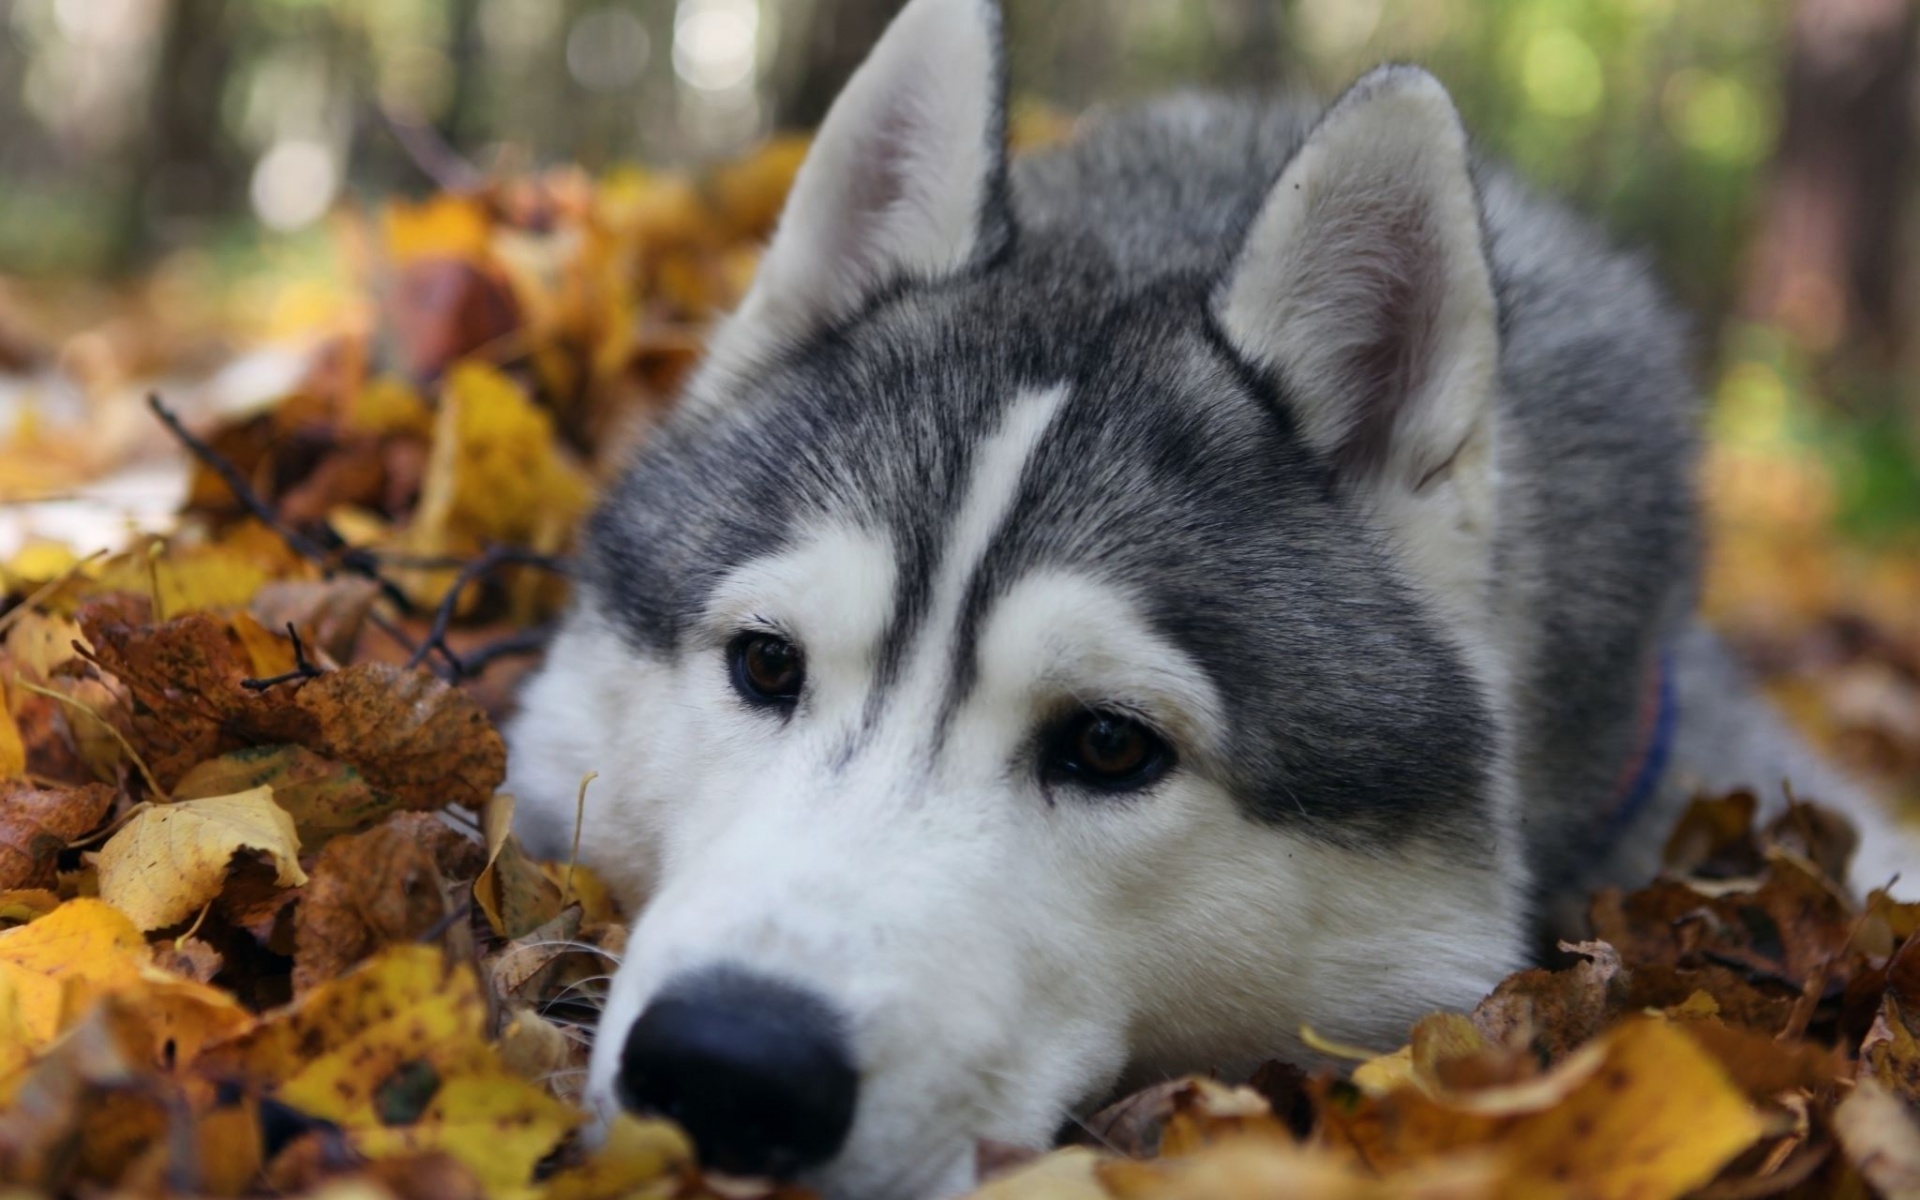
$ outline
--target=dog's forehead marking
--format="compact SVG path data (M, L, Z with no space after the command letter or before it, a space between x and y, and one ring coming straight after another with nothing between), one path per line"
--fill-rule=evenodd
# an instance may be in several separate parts
M925 608L913 614L904 595L897 597L896 621L887 635L897 644L882 647L876 660L882 665L871 689L863 725L867 733L875 729L894 694L905 691L940 703L947 690L942 684L951 646L958 635L969 585L1015 506L1028 465L1065 405L1068 389L1065 383L1017 392L995 428L976 449L953 517L933 547L935 558ZM929 722L937 722L944 714L933 708L920 715ZM886 671L887 663L898 663L897 672Z

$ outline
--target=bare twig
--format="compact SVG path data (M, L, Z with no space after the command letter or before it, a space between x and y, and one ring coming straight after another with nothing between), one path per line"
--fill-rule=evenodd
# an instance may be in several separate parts
M396 141L421 173L442 191L459 194L476 192L485 182L484 175L456 151L432 125L416 116L382 105L380 112Z
M148 393L148 406L167 428L200 462L218 475L243 507L276 534L297 554L317 563L327 564L331 553L299 532L284 525L273 510L255 491L233 463L187 429L179 417L166 406L157 393Z
M294 623L289 621L286 626L287 634L291 641L295 662L295 669L284 674L263 678L248 678L241 680L241 687L251 691L264 691L274 686L293 681L315 678L324 673L322 669L312 664L306 657L304 647Z
M447 645L445 639L458 608L460 598L467 587L503 566L523 565L562 574L566 569L557 558L519 547L497 545L488 547L481 556L463 566L437 608L426 639L411 655L406 665L410 668L422 665L430 653L439 652L454 673L456 680L471 673L470 668ZM501 656L493 653L488 661Z
M521 630L474 649L463 656L460 662L460 670L465 677L479 676L485 669L501 659L534 655L545 648L553 632L552 624L545 624Z
M405 613L414 609L404 590L381 573L379 560L366 549L345 546L330 530L325 545L285 524L231 461L185 427L179 417L166 406L157 393L148 393L148 406L169 430L204 466L218 475L244 509L281 539L295 554L317 564L328 576L338 569L372 580L380 586L383 595Z

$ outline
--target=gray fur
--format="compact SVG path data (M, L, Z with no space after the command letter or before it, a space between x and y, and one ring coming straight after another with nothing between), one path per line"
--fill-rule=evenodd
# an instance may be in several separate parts
M1861 822L1871 883L1911 853L1869 802L1786 733L1693 615L1700 544L1695 487L1699 410L1684 328L1644 264L1489 163L1473 163L1440 85L1410 67L1374 71L1335 108L1185 95L1087 120L1070 145L1007 165L971 139L1002 145L1003 109L927 63L993 15L983 0L914 0L894 59L828 121L775 244L774 260L675 413L651 436L585 529L579 602L513 731L523 834L563 853L581 771L609 773L585 835L638 913L633 945L613 984L588 1091L612 1104L624 1030L679 973L728 964L815 991L845 1018L863 1095L847 1148L817 1179L829 1196L887 1200L970 1179L974 1137L1033 1143L1112 1083L1299 1051L1292 1028L1386 1043L1431 1006L1469 1004L1523 958L1527 918L1570 933L1591 885L1645 878L1689 789L1749 784L1777 808L1788 775ZM1076 708L1124 707L1129 684L1103 657L1188 689L1159 708L1172 768L1133 788L1050 786L1048 736ZM742 634L789 627L821 647L819 676L770 709L727 663ZM1628 783L1654 762L1649 699L1666 694L1671 760L1637 809ZM931 132L932 160L899 147Z
M969 452L1017 386L1072 381L1071 407L1046 441L976 592L989 595L1038 563L1088 564L1149 595L1163 628L1212 671L1237 716L1232 754L1248 810L1268 820L1305 820L1335 839L1390 838L1414 831L1453 836L1471 854L1485 810L1474 800L1486 766L1485 704L1373 537L1291 430L1279 382L1256 378L1212 335L1205 305L1269 186L1311 128L1317 110L1300 102L1264 106L1189 95L1101 118L1064 149L1018 161L1011 173L1014 241L986 267L953 280L904 282L862 313L744 381L718 412L672 423L655 438L589 527L586 584L644 645L667 652L714 579L743 558L776 550L796 525L832 513L888 530L908 565L898 606L901 645L924 598ZM1540 879L1575 880L1596 857L1592 839L1635 746L1645 672L1688 620L1697 548L1692 482L1698 400L1686 370L1683 328L1638 260L1612 252L1594 232L1491 167L1479 176L1503 336L1502 377L1508 433L1499 551L1502 610L1529 631L1517 758Z

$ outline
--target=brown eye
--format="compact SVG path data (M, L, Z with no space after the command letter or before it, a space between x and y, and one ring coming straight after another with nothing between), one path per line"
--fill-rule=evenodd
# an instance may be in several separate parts
M730 648L733 681L736 689L748 701L759 705L789 707L795 703L805 680L804 659L798 648L786 639L767 633L750 633L737 638Z
M1172 763L1172 751L1146 724L1120 713L1089 709L1075 715L1058 728L1049 740L1043 771L1050 780L1072 782L1104 790L1119 791L1142 788L1159 778Z

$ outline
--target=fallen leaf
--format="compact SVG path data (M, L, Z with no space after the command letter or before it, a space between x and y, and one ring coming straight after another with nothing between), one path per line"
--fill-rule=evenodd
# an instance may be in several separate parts
M101 898L129 916L141 930L161 929L185 920L219 896L235 856L248 851L264 853L274 866L277 885L290 888L307 882L298 860L300 843L291 818L274 803L271 787L261 787L240 793L155 806L136 815L102 847L98 862Z
M466 1165L490 1190L529 1186L534 1167L580 1119L556 1100L510 1073L484 1039L485 1006L470 968L449 968L437 947L394 946L340 978L318 986L287 1012L213 1052L213 1066L260 1081L282 1102L341 1125L353 1146L370 1157L441 1149Z
M585 1162L555 1174L546 1184L544 1200L624 1200L629 1197L665 1197L678 1194L693 1165L693 1150L683 1132L665 1121L643 1120L622 1111L608 1125L604 1141Z
M77 899L65 903L33 923L0 932L0 978L7 978L13 989L21 1022L38 1044L50 1041L62 1030L69 1004L78 1009L100 994L133 986L140 978L146 947L139 931L123 913L99 900Z
M1349 1147L1361 1160L1384 1172L1410 1168L1437 1156L1482 1149L1500 1162L1500 1196L1516 1198L1548 1194L1577 1182L1582 1196L1639 1200L1679 1196L1711 1179L1728 1161L1759 1139L1769 1127L1717 1062L1675 1024L1642 1017L1623 1023L1534 1081L1435 1097L1412 1085L1354 1106L1331 1101L1327 1110L1330 1143Z
M249 602L249 611L265 628L279 630L294 624L310 647L316 648L327 658L340 664L349 661L380 589L375 581L357 576L343 575L327 580L290 580L269 582L256 591Z
M0 780L0 889L46 888L54 884L58 855L77 839L97 828L113 805L116 790L101 783L69 788L41 789L21 779Z
M426 814L404 814L363 834L330 840L314 864L296 916L293 983L296 993L303 993L331 979L389 944L416 941L443 922L450 908L446 882L421 827L440 824ZM439 825L444 837L459 836Z
M496 934L507 939L520 938L559 916L562 906L561 891L511 834L513 798L503 794L494 796L482 810L483 831L488 849L487 863L474 882L473 896Z
M179 801L228 794L271 786L274 800L292 819L303 845L320 845L333 836L357 832L373 826L402 804L398 797L372 787L356 767L326 757L300 745L261 745L236 750L194 766L173 785L172 794Z
M1318 1149L1269 1138L1242 1138L1217 1145L1190 1157L1149 1162L1101 1161L1091 1164L1094 1178L1114 1200L1229 1200L1240 1197L1285 1197L1289 1200L1479 1200L1499 1194L1500 1174L1488 1156L1465 1156L1436 1160L1377 1176ZM1048 1168L1048 1161L1070 1152L1063 1151L999 1182L1010 1189L994 1193L1001 1200L1046 1200L1058 1193L1074 1200L1091 1200L1100 1193L1082 1190L1076 1181L1083 1163L1071 1162Z
M311 719L313 732L301 741L317 753L356 766L373 788L393 794L407 807L425 809L451 804L478 809L505 778L505 745L484 712L465 694L421 670L408 670L382 663L363 663L330 672L298 688L299 709Z
M1072 1147L1041 1156L1029 1164L1012 1169L972 1192L973 1200L1109 1200L1109 1193L1097 1172L1100 1160L1092 1151L1079 1147Z

